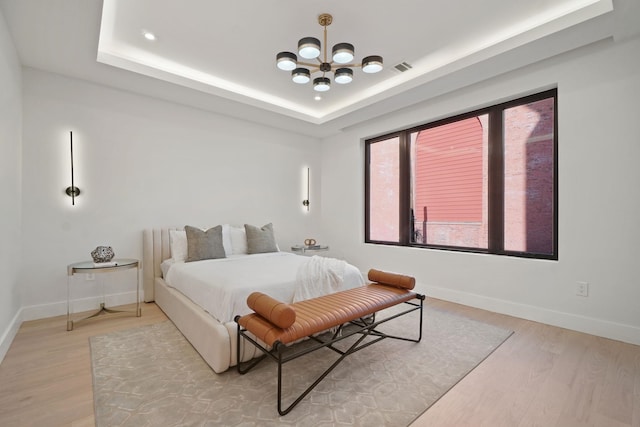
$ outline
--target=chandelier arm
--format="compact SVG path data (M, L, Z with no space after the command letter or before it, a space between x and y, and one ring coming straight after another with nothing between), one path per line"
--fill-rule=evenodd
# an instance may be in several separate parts
M299 65L311 67L319 68L320 63L312 63L300 61L297 61L298 66Z
M336 69L341 68L351 68L362 67L362 64L355 63L343 64L339 64L333 65L333 62L332 65L332 70L335 66Z

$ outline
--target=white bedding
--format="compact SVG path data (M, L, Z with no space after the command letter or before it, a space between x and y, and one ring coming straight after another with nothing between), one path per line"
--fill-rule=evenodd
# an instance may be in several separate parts
M339 291L344 289L344 274L349 265L343 260L318 256L313 256L299 266L297 273L293 302L309 299ZM364 285L364 280L360 283Z
M248 314L250 310L245 303L249 294L255 291L263 292L278 300L292 303L297 286L312 281L306 276L299 277L298 272L302 265L312 262L311 258L286 252L263 253L265 254L236 255L225 258L185 263L181 262L171 263L164 277L168 285L177 289L222 323L231 322L236 315ZM321 274L320 277L339 276L341 280L332 280L331 287L338 286L336 290L347 289L363 285L364 280L359 270L350 264L344 263L339 270ZM317 270L317 261L311 270ZM334 268L339 264L332 264Z

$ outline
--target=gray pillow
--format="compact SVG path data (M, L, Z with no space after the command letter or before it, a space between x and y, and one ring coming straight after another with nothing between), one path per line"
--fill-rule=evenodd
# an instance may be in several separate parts
M187 238L187 255L186 262L210 259L225 258L226 254L224 248L222 238L222 226L218 225L205 231L195 227L189 226L185 226L185 230Z
M246 233L247 243L247 253L252 254L274 252L278 252L278 248L275 239L272 223L270 223L260 228L246 224L244 225Z

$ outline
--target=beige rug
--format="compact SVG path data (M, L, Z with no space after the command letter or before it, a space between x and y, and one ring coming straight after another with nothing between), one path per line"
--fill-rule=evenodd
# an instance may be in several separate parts
M420 344L387 339L349 356L288 415L279 417L276 405L276 363L266 360L245 375L239 375L233 368L222 374L216 374L204 362L170 321L90 338L97 427L118 426L287 426L407 426L488 356L512 334L508 331L428 307L424 313L423 339ZM284 365L283 408L294 398L286 399L288 391L299 392L336 359L337 353L323 349ZM418 312L390 321L383 329L387 334L417 331Z

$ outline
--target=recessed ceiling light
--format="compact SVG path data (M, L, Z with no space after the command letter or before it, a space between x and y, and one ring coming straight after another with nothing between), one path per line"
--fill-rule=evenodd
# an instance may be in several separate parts
M143 35L145 38L146 39L150 41L155 41L156 39L156 35L151 32L147 31L143 31Z
M313 98L317 101L319 101L323 98L319 95L317 95Z

